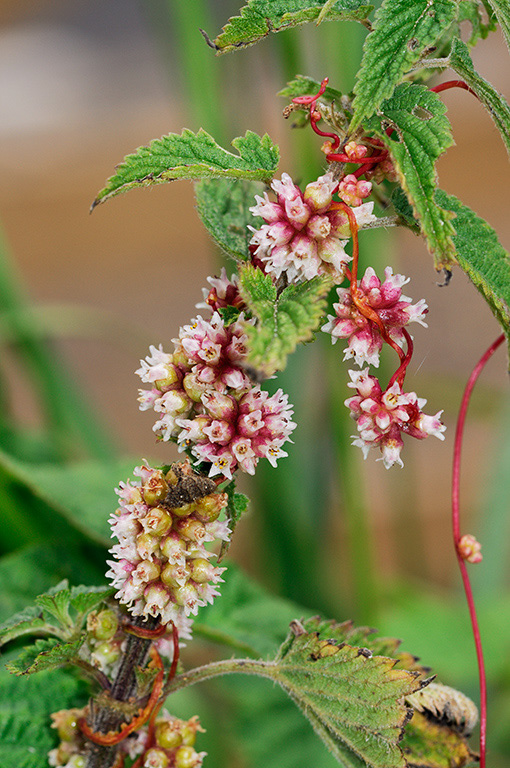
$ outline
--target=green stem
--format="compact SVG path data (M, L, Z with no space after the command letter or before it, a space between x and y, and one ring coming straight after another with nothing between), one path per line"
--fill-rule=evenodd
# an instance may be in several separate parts
M274 663L260 660L246 659L228 659L201 666L175 677L165 686L164 693L168 695L181 689L218 676L235 673L248 674L260 676L275 680L277 667Z

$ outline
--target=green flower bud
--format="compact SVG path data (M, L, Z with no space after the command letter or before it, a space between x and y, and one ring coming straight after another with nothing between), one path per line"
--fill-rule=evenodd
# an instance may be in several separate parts
M200 499L196 503L196 515L198 519L205 523L215 521L219 516L221 512L228 504L228 495L225 493L213 493Z
M161 470L153 471L151 478L143 485L142 491L145 502L150 506L155 506L160 502L164 500L168 492L169 488L168 484Z
M176 508L172 508L172 514L180 518L186 517L193 513L196 507L196 503L192 502L184 505L181 507Z
M74 754L66 764L66 768L85 768L86 763L86 759L84 755L78 754Z
M114 663L118 660L120 653L120 648L118 643L114 643L107 641L105 641L96 646L90 657L99 664L102 669L106 666Z
M170 529L172 525L172 517L166 510L161 507L154 507L144 520L144 524L150 533L161 536L167 533Z
M176 751L174 759L175 768L193 768L199 761L198 754L192 746L182 745Z
M74 708L73 709L61 710L52 714L51 717L53 721L51 727L57 729L58 735L62 741L73 741L78 733L79 733L78 720L83 714L83 709Z
M214 568L209 561L204 558L197 558L189 561L190 576L192 580L198 583L205 583L209 581L214 573Z
M94 611L90 613L87 619L87 630L96 640L109 640L116 634L119 623L116 613L110 609L106 609L99 612Z
M155 748L151 748L146 752L144 756L144 760L143 764L144 768L167 768L170 764L170 759L165 752L161 749Z
M159 746L165 749L174 749L182 745L183 740L181 732L181 728L183 724L181 720L175 719L168 721L168 720L156 722L155 731L156 741Z
M158 548L160 541L159 537L153 535L148 533L142 533L136 539L136 546L139 556L146 559L152 555Z
M202 543L205 538L206 532L204 524L197 520L189 517L184 519L174 521L174 527L179 535L191 541Z

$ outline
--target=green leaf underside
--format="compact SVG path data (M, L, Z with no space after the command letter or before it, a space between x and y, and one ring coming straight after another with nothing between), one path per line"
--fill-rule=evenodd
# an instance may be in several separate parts
M315 632L296 635L291 634L284 643L271 675L297 704L340 762L344 762L346 754L352 753L373 768L404 768L406 764L398 743L410 714L403 698L421 687L416 675L403 669L395 668L396 660L380 656L367 657L358 647L324 645Z
M268 36L272 32L279 32L309 22L317 22L324 6L324 0L250 0L241 10L241 15L230 18L220 34L214 39L213 44L219 54L228 52L249 46ZM374 6L355 0L337 0L328 11L322 20L327 21L341 21L348 20L365 21Z
M258 320L255 326L246 323L244 329L248 337L248 363L265 376L271 376L275 371L284 369L287 356L294 351L298 343L310 340L324 314L325 306L325 296L332 285L328 277L316 277L309 281L287 287L278 295L277 290L270 277L251 265L247 265L240 273L240 288L241 294L249 309Z
M420 59L424 51L456 20L457 4L452 0L384 0L374 19L373 31L367 37L360 69L355 84L354 114L351 126L352 132L368 117L372 116L379 108L384 100L391 96L395 87L400 81L407 70Z
M198 213L203 223L214 240L224 251L236 260L250 260L249 244L252 234L248 227L250 225L257 229L265 222L259 217L255 217L248 209L255 205L255 195L262 195L265 186L259 182L235 181L224 179L205 179L195 184L195 190Z
M474 68L467 46L462 40L454 39L449 59L450 65L477 95L479 99L487 109L502 137L508 152L510 155L510 106L503 96L497 92L493 86L478 74Z
M80 586L69 589L66 580L47 593L36 597L35 601L36 605L28 607L10 618L0 626L0 646L15 638L29 634L37 635L46 634L61 636L63 632L69 636L75 631L75 623L79 624L76 629L80 628L84 615L104 601L113 594L114 590L109 588ZM70 614L71 609L79 615L73 618Z
M500 25L508 47L510 50L510 0L489 0L489 4L493 10Z
M273 177L279 161L279 151L267 134L262 137L248 130L244 137L233 139L232 144L239 154L234 154L220 147L209 133L201 129L196 134L185 128L181 134L169 134L153 141L147 146L140 147L132 154L127 155L117 167L116 172L97 196L92 207L132 188L145 187L180 179L222 178L241 179L269 182Z
M457 233L453 239L456 249L458 264L482 294L505 331L506 335L510 338L510 256L499 242L495 231L482 219L455 197L439 189L436 194L436 198L440 205L457 216L453 221Z
M20 680L3 669L0 673L0 765L4 768L48 768L48 751L56 746L58 741L56 731L50 728L50 714L63 709L83 706L87 700L87 690L84 683L65 670L43 673Z
M453 144L450 124L445 115L446 108L437 95L422 85L404 83L397 87L393 96L382 104L379 115L368 121L366 125L369 131L377 134L385 143L391 155L400 184L408 197L430 251L434 256L436 268L441 269L454 263L455 252L452 237L455 231L450 221L451 215L440 207L434 198L437 177L434 163L446 149ZM388 137L386 129L394 127L393 138Z
M53 638L41 639L36 640L34 644L25 648L15 659L6 665L9 671L19 676L31 674L49 669L54 669L73 662L78 657L78 653L85 639L85 632L81 637L74 641L69 643L61 643L57 640Z
M406 727L404 736L400 745L409 768L462 768L467 765L474 765L478 763L473 752L469 748L465 738L454 730L446 726L428 719L422 714L415 711L410 722Z

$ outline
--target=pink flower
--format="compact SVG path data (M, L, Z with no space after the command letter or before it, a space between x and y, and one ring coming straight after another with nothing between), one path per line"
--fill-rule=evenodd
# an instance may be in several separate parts
M391 267L385 268L385 279L382 283L370 266L358 285L359 297L376 312L385 326L388 334L401 347L405 341L402 328L411 322L417 322L427 327L424 318L428 310L423 299L412 305L410 298L402 295L401 288L408 280L402 274L393 275ZM350 289L338 287L337 291L340 302L333 305L336 315L328 315L328 322L322 327L322 331L331 333L333 344L339 338L348 339L348 345L344 353L344 359L354 358L357 365L379 365L379 354L384 342L379 327L371 320L362 315L353 302Z
M229 478L238 469L253 475L260 458L265 457L275 466L277 458L287 455L282 449L282 445L288 440L296 425L290 420L293 412L287 397L280 389L271 397L257 385L239 399L218 393L205 393L202 398L203 414L201 418L209 420L207 426L203 426L199 436L194 428L194 419L180 419L176 421L182 430L177 439L181 449L190 448L193 455L199 460L211 463L210 476L222 474Z
M211 287L202 289L204 301L196 305L199 309L212 309L213 312L228 306L238 307L240 308L244 306L244 302L239 293L237 275L234 274L229 280L224 266L221 270L220 277L208 277L207 280Z
M351 411L351 417L357 422L358 436L354 438L353 444L361 448L365 458L372 447L379 446L384 466L388 468L397 463L403 466L400 454L403 445L402 432L420 440L432 435L444 441L444 432L446 428L439 419L442 411L433 416L423 414L422 409L426 402L424 398L418 398L414 392L404 393L399 383L395 382L383 392L377 379L369 374L367 368L361 371L348 371L352 381L347 385L358 393L344 402Z
M359 180L352 174L347 174L342 180L339 185L338 192L339 197L346 203L351 206L357 206L361 205L363 199L369 196L371 192L372 186L371 182Z
M461 538L457 545L457 549L461 557L465 560L471 563L477 563L482 561L483 557L481 553L481 545L473 535L469 534L465 534Z
M287 174L283 174L281 181L275 179L271 186L277 196L277 202L271 202L266 192L263 197L256 196L257 204L249 209L254 215L262 217L265 222L257 231L252 227L253 236L251 240L254 256L261 264L266 273L274 274L277 278L285 274L289 282L307 280L322 274L330 274L339 283L343 278L345 265L351 260L344 248L350 236L347 216L333 205L333 194L338 186L331 172L308 184L303 193ZM373 203L368 203L353 211L360 225L376 218L372 214ZM368 193L368 182L357 182L357 195Z

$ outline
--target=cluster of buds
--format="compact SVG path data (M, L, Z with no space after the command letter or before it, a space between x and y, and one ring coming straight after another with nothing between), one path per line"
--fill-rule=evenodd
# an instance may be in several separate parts
M278 457L288 455L281 449L296 425L291 420L292 412L287 396L280 390L271 397L258 386L253 384L242 366L246 356L246 336L243 330L242 319L226 326L218 312L214 312L209 322L198 316L191 324L180 329L179 338L174 340L175 350L173 355L151 346L150 353L137 372L143 381L152 385L151 390L140 390L140 409L153 408L160 416L153 429L162 440L175 440L182 451L188 449L197 460L210 463L209 476L221 475L230 478L237 469L253 474L260 458L266 458L274 465ZM220 301L234 283L225 286L223 278L218 278L218 284L214 286L214 302Z
M51 715L52 722L51 727L56 729L60 740L59 745L48 753L48 764L54 768L85 768L86 762L86 742L77 723L85 714L86 709L80 709L74 708L67 710L61 710Z
M188 463L174 464L167 473L145 466L134 469L139 481L122 483L117 491L120 501L120 506L110 520L113 534L119 541L110 551L115 559L108 562L110 569L107 574L117 591L115 596L135 616L158 617L161 624L173 623L181 637L189 638L192 622L191 615L196 615L198 608L212 602L219 592L217 587L224 569L213 565L210 559L216 556L204 546L206 542L227 541L229 537L228 523L217 519L228 502L227 494L214 492L214 481L195 474Z
M200 725L197 715L186 721L171 716L167 711L163 710L155 722L151 739L147 728L143 728L134 735L125 740L122 744L123 751L127 753L131 759L137 759L137 764L142 768L200 768L207 753L195 751L196 733L205 731Z
M323 331L331 334L333 343L340 339L348 339L348 345L344 353L344 360L352 357L357 365L379 365L379 355L384 343L380 327L372 320L360 311L358 307L360 303L372 310L382 322L390 338L401 346L405 340L402 329L411 322L417 322L426 327L425 316L428 311L427 305L423 299L414 304L409 297L402 295L401 287L410 280L399 274L394 275L390 266L385 269L385 279L382 283L372 268L368 267L362 279L358 284L357 295L358 303L354 302L350 288L337 288L339 302L334 304L335 315L328 315L326 324L322 327Z
M476 538L476 537L470 534L465 534L460 539L457 545L457 550L461 558L473 564L481 562L483 558L481 551L481 545Z
M337 190L341 199L356 200L353 211L359 228L376 219L372 214L373 203L361 204L361 199L370 195L371 184L347 176L340 186L331 173L326 174L306 186L304 192L294 183L289 175L284 173L281 180L274 180L271 186L276 195L276 202L271 202L266 192L263 197L256 196L257 204L249 209L254 215L262 217L265 223L258 229L250 227L253 233L251 245L255 262L259 263L265 272L278 278L284 274L288 282L297 282L310 279L318 275L328 274L339 284L344 278L346 265L352 258L344 251L351 234L348 219L338 203L333 202L333 195Z
M92 665L100 669L105 674L111 677L118 662L125 643L125 635L120 625L116 612L109 608L98 611L91 611L87 618L87 644Z

